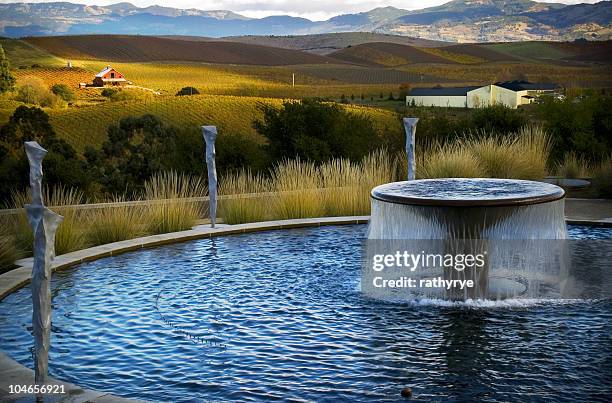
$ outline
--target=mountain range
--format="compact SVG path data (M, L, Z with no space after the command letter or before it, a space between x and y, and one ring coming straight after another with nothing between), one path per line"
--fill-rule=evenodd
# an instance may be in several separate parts
M287 16L273 16L262 18L249 18L227 10L216 10L180 9L158 6L140 8L128 3L119 3L108 6L90 6L65 2L41 3L18 3L0 4L0 34L8 37L89 34L183 35L188 36L221 37L251 35L299 35L338 32L371 32L450 42L490 42L536 40L573 40L581 38L593 40L608 40L612 38L612 0L591 4L568 5L553 3L541 3L529 0L453 0L440 6L411 11L390 7L377 8L367 12L340 15L324 21L313 21L303 18Z

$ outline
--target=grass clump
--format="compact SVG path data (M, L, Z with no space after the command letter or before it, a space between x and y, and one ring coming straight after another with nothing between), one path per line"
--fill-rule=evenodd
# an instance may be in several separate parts
M0 273L10 268L19 257L19 253L17 248L13 237L6 232L5 234L3 230L0 234Z
M146 235L146 223L142 221L146 211L143 206L128 206L120 203L125 202L122 197L118 197L110 202L117 204L108 206L93 210L89 213L87 221L87 238L92 245L101 245L139 237Z
M556 164L554 171L555 174L564 178L572 179L587 178L591 176L591 168L586 160L572 152L565 154L565 155L562 161Z
M612 199L612 156L607 157L600 165L596 167L593 173L593 189L595 193L596 197L604 198L608 199Z
M524 179L543 179L547 174L547 165L550 157L551 145L551 139L549 134L540 126L525 126L515 135L515 139L509 152L515 155L519 163L515 171L509 178Z
M274 217L281 219L303 218L318 217L323 216L325 212L325 204L320 190L322 183L320 172L312 162L306 162L299 159L285 161L279 164L273 169L272 174L273 189L276 193L274 203Z
M195 225L197 221L204 213L204 207L202 203L189 199L206 196L207 188L202 178L177 173L173 171L157 173L145 182L145 198L149 201L146 213L149 224L149 232L156 234L180 231L190 229Z
M486 177L486 171L479 160L472 151L457 144L441 146L432 149L423 159L422 165L421 169L417 169L417 175L422 178L471 178Z
M56 213L63 216L63 220L57 230L55 237L55 254L59 255L82 249L87 246L85 234L84 221L84 211L71 207L83 203L84 199L83 193L75 189L62 186L56 186L54 187L45 187L43 191L43 199L47 207ZM31 197L28 191L13 194L13 208L22 209L20 213L14 217L13 224L13 231L18 249L30 254L32 253L34 236L24 208L26 204L31 203Z
M361 161L359 165L361 178L359 184L358 190L360 195L358 199L359 205L357 209L359 214L370 215L370 193L373 187L386 183L397 181L398 163L398 158L391 156L384 148L367 154Z
M421 160L421 169L416 172L420 177L429 178L458 177L484 177L518 179L540 179L545 177L550 153L550 138L541 128L529 126L522 128L519 132L506 136L482 135L470 135L457 142L435 146L426 151Z
M261 175L255 175L249 170L243 169L239 171L225 175L220 182L219 191L220 195L225 195L230 196L219 201L220 214L225 224L237 224L251 222L263 221L269 217L270 211L269 207L271 197L269 193L270 185L269 180Z
M362 173L359 165L351 163L349 159L334 159L322 165L320 169L322 184L324 188L322 194L324 201L326 215L331 216L348 216L362 214L361 210L362 204L359 199L362 195L359 188L360 188Z

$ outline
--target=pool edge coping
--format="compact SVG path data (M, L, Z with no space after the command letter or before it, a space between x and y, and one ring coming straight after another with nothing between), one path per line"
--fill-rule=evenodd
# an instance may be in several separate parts
M64 270L82 263L137 250L193 240L262 231L325 226L330 225L345 225L364 224L369 221L370 216L345 216L341 217L324 217L270 221L231 225L218 225L216 229L203 224L188 230L163 234L153 235L97 246L57 256L52 262L52 272ZM34 395L16 394L9 394L9 385L34 385L34 371L18 363L0 349L0 401L12 401ZM66 394L60 397L59 401L94 402L98 403L109 402L137 402L141 400L119 397L106 392L84 389L74 384L50 378L47 384L64 385ZM0 275L0 301L12 293L30 283L33 261L31 257L16 261L17 268L6 273Z

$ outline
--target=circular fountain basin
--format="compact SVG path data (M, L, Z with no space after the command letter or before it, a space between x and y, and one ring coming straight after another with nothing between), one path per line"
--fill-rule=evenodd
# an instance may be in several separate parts
M393 203L413 205L446 206L463 206L467 207L529 205L554 201L563 198L565 193L562 188L552 184L525 180L466 178L448 178L444 179L427 179L384 184L374 188L371 193L372 198L382 201Z
M53 320L49 370L52 376L84 387L147 401L180 402L207 401L399 401L402 388L411 386L415 400L448 401L513 401L523 392L556 400L604 400L609 373L601 363L609 344L609 322L612 311L612 300L531 300L454 302L439 300L417 300L404 303L388 303L368 298L359 290L360 262L366 230L365 224L261 232L202 239L108 257L55 273L52 279ZM32 368L31 295L27 286L0 301L0 347L18 362ZM612 237L612 229L570 228L572 238ZM586 251L586 274L607 269L608 260L595 261Z
M441 266L415 269L409 273L394 272L393 275L405 275L418 281L431 275L440 276L449 281L464 279L473 281L474 287L459 291L445 290L445 299L498 299L539 295L541 288L553 285L541 283L540 274L552 269L557 273L563 272L556 262L563 261L563 240L568 238L564 215L564 189L552 184L524 180L465 178L445 178L389 183L374 188L371 193L372 210L368 238L372 241L368 250L369 256L393 254L400 251L414 255L421 253L456 256L489 254L486 262L480 267L460 271ZM439 297L440 292L413 287L405 290L404 298L427 297ZM369 289L374 297L387 298L387 294L379 295L379 289ZM502 270L507 273L503 276L499 275Z

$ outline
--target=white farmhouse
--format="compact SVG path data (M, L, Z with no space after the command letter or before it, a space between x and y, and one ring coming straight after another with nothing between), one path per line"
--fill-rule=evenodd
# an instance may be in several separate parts
M457 87L415 88L407 95L406 100L407 105L450 107L464 107L471 108L484 107L492 105L503 105L515 109L519 106L531 103L538 97L545 94L554 94L559 88L557 84L537 83L530 83L526 81L507 81L478 87Z

